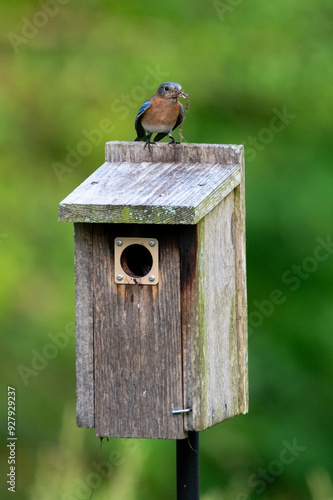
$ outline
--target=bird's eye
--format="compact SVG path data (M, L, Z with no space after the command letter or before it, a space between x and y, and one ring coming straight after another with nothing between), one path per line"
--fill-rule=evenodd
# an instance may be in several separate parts
M169 86L165 86L165 91L168 91L169 90Z

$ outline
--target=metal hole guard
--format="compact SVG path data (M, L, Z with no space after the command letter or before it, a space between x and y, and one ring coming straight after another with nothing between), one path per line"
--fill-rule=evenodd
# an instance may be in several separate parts
M159 281L159 264L158 259L159 249L158 240L154 238L128 237L117 237L114 241L114 260L115 282L119 284L148 285L157 285Z

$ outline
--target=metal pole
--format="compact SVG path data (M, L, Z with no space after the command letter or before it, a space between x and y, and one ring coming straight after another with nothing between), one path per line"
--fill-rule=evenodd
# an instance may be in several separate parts
M176 440L176 457L177 479L177 500L199 500L199 432L192 431L188 433L188 438L180 440Z

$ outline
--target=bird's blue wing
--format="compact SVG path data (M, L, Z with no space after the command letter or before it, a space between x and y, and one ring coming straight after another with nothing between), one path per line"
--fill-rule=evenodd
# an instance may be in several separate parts
M142 105L139 110L136 118L140 117L150 106L151 105L151 101L150 100L146 100L148 101L145 101Z
M183 105L181 105L181 106L177 121L172 130L176 129L184 120L185 118L185 110Z
M135 121L135 127L137 134L137 139L140 139L145 137L145 132L141 124L141 118L145 111L149 108L151 104L151 100L148 100L143 103L138 112Z

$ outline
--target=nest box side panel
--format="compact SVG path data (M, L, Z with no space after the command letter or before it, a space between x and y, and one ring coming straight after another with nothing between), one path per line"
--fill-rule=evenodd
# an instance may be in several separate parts
M172 229L158 226L137 226L117 224L95 224L93 228L94 294L95 396L95 424L97 437L167 438L178 439L186 437L183 414L173 415L172 410L183 408L180 302L180 273L178 240ZM114 238L124 236L157 238L159 243L159 283L155 285L116 284L114 277Z
M79 427L95 427L94 408L94 365L93 342L93 308L92 267L92 225L84 223L76 223L74 226L74 233L75 253L74 257L75 265L75 305L76 341L76 383L77 403L76 407L77 423Z
M184 347L184 388L186 405L192 406L192 412L185 417L185 430L203 430L235 415L247 412L248 403L247 341L246 277L245 272L245 237L244 212L242 212L241 190L239 186L232 192L202 220L198 224L195 231L191 228L187 229L189 234L182 237L182 254L192 252L193 269L182 266L182 316Z

